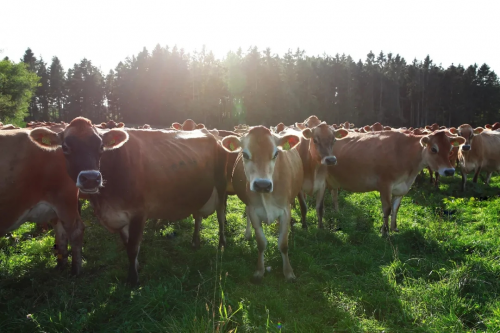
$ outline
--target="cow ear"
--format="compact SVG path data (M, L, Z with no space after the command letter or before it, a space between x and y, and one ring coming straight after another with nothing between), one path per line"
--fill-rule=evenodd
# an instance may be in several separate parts
M231 152L239 152L241 149L241 143L239 138L233 135L229 135L231 136L224 137L221 142L222 146L226 151Z
M371 132L372 130L372 128L368 125L364 126L365 133L366 132Z
M424 129L431 130L431 126L428 125L424 127L426 128Z
M121 122L117 124L116 128L123 128L124 127L124 123L122 122Z
M449 137L450 143L453 145L451 146L457 147L461 145L465 144L466 141L465 138L459 136L457 137Z
M111 129L110 131L103 134L102 136L102 140L104 148L104 150L110 150L118 148L128 141L129 137L128 133L122 130L115 129Z
M425 136L421 138L420 143L422 147L426 147L429 144L430 140L428 136Z
M291 134L282 137L278 137L277 145L280 149L284 150L288 150L292 149L300 142L300 138L296 135Z
M303 130L302 129L302 134L304 138L309 139L313 138L312 137L312 133L311 129L307 128Z
M196 129L201 129L205 128L205 125L203 124L197 124L195 128Z
M182 125L176 122L175 121L172 125L172 128L179 130L183 129L182 128Z
M349 132L345 129L339 129L335 131L335 137L338 139L343 138L347 136Z
M62 141L60 136L56 133L46 128L42 127L38 128L32 130L29 134L30 139L35 143L41 148L48 150L54 150L62 145Z
M449 130L450 133L454 134L458 134L458 131L455 127L451 127Z
M302 130L306 128L308 127L303 124L305 123L300 123L296 122L295 125L296 127Z
M473 132L475 135L482 133L484 130L482 127L478 127L474 129Z

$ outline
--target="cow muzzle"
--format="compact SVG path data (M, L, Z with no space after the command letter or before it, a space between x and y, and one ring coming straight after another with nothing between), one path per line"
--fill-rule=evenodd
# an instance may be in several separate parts
M99 191L99 187L102 187L102 176L99 171L91 170L81 171L78 176L76 185L82 193L91 194L97 193Z
M260 179L260 178L254 180L251 185L251 191L262 193L269 193L273 191L273 183L271 180L267 179Z
M334 156L327 156L322 159L321 164L329 166L333 166L337 164L337 158Z
M460 148L464 151L469 151L471 148L471 146L469 145L464 145Z
M445 169L439 171L441 172L439 172L441 176L453 176L455 173L455 169L453 168L447 168Z

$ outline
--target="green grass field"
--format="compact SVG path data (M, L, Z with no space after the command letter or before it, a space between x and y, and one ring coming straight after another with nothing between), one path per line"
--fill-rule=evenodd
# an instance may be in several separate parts
M443 179L438 192L429 183L428 174L403 200L399 214L399 233L383 239L379 232L382 222L379 193L352 194L342 191L340 197L341 212L333 213L330 196L326 198L325 230L318 230L313 201L309 199L308 230L302 230L298 222L289 237L291 263L298 280L294 283L285 282L282 270L282 259L277 247L276 224L264 228L267 236L266 266L271 267L260 285L251 282L257 259L256 242L243 240L245 224L243 204L234 196L228 203L227 248L217 249L217 225L215 215L203 221L201 250L191 249L193 222L189 219L168 225L149 220L139 256L141 286L133 289L125 284L129 262L119 236L108 232L97 223L88 205L84 206L85 232L83 274L75 279L67 272L56 272L52 247L54 243L53 231L34 236L34 225L27 223L8 237L0 238L0 332L312 332L500 332L500 232L498 227L500 212L500 177L493 177L491 186L469 184L465 194L459 192L460 178ZM292 215L299 221L298 204Z

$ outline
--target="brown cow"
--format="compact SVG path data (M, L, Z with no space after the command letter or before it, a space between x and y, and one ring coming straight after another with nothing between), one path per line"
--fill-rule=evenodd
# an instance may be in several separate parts
M69 239L72 249L72 274L78 274L81 270L81 258L82 242L84 226L80 218L78 204L78 190L73 182L66 172L66 163L63 154L60 150L53 152L38 148L29 138L29 131L25 129L2 131L0 137L0 149L2 153L0 159L0 236L17 228L26 221L42 223L58 218L60 222L55 225L58 259L58 267L63 268L67 262L68 252L67 245Z
M205 125L201 123L197 124L191 119L186 119L182 125L176 122L175 121L172 125L172 128L178 130L191 131L197 129L201 129L205 128Z
M416 177L423 168L428 165L443 175L452 176L456 170L451 166L448 156L453 146L464 143L466 139L459 137L447 137L444 131L439 131L426 136L414 136L392 131L383 131L376 133L359 134L353 133L345 138L337 141L333 148L333 153L338 159L337 165L328 168L329 175L327 179L328 185L333 188L332 193L335 209L338 210L338 187L353 192L365 192L376 191L380 192L384 221L381 234L386 235L388 230L388 219L392 210L391 231L397 231L396 217L402 197L408 192Z
M288 280L294 280L295 276L288 257L288 237L291 215L291 204L301 189L303 173L301 160L297 150L293 149L299 142L299 136L292 134L281 136L274 135L269 129L262 126L258 126L250 129L247 135L242 137L230 136L223 138L222 143L225 149L232 152L241 151L240 156L235 166L233 177L233 185L238 197L246 204L246 213L255 231L259 253L257 267L253 277L258 282L263 278L265 270L264 261L264 253L267 242L262 227L262 221L269 224L278 219L279 223L279 235L278 246L282 255L284 276Z
M327 166L334 166L338 161L331 151L337 139L344 137L349 133L346 129L341 129L335 130L324 122L318 125L308 128L301 124L296 124L302 129L302 133L290 130L285 133L290 134L294 134L302 138L296 148L300 155L302 161L304 174L303 181L302 190L299 196L299 200L301 211L301 220L303 228L307 228L306 218L307 210L305 202L304 193L312 196L316 195L316 209L318 221L318 227L323 229L324 196L326 188Z
M193 214L195 218L195 233L193 244L199 243L199 230L201 219L216 211L219 223L219 246L225 245L224 228L224 195L226 190L225 165L227 153L205 129L190 132L178 131L119 129L99 131L87 119L79 117L74 119L60 135L43 128L31 131L31 138L39 145L46 149L55 149L62 145L67 161L67 171L82 193L89 194L89 199L100 222L111 232L119 232L126 247L129 260L129 268L128 281L132 284L138 284L138 255L144 227L147 218L177 221Z
M462 191L465 191L465 187L467 179L467 173L474 171L473 183L477 183L478 177L481 171L485 171L487 175L485 183L488 185L492 176L492 172L496 171L500 171L500 132L494 131L485 131L480 127L473 129L469 124L462 124L456 131L457 134L465 138L466 142L461 148L458 153L458 157L461 166L462 182Z

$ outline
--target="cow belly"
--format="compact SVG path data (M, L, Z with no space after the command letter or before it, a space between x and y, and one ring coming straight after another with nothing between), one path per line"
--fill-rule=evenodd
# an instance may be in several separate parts
M44 201L41 201L34 206L24 212L16 221L13 225L9 227L6 231L16 230L20 225L26 222L42 223L47 222L57 217L57 214L53 206L48 203Z
M125 210L115 209L113 207L106 205L100 209L98 216L100 223L105 227L111 232L115 232L120 230L124 227L129 224L131 216L130 212Z
M199 214L201 214L203 218L205 218L212 214L216 211L217 206L219 203L219 198L217 189L214 186L212 194L206 204L199 210Z

